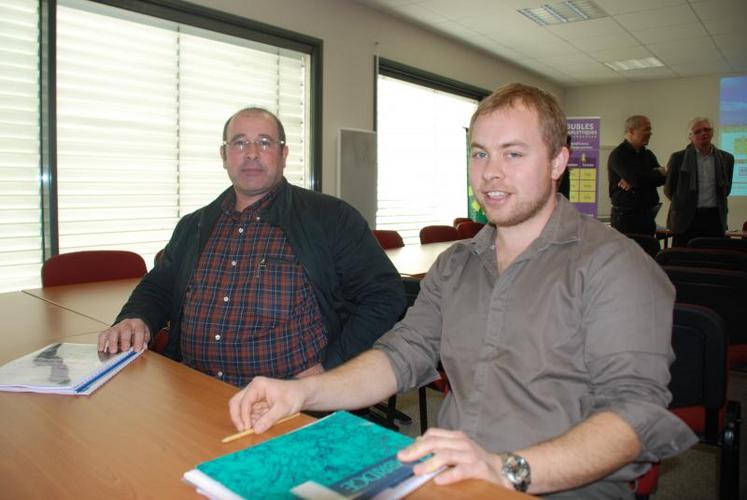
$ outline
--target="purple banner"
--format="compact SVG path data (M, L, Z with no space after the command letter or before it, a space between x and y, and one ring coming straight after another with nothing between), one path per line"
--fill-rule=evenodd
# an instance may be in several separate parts
M596 217L597 211L598 175L600 140L600 117L573 117L567 118L568 132L571 136L571 148L572 152L568 164L570 179L570 200L580 212Z

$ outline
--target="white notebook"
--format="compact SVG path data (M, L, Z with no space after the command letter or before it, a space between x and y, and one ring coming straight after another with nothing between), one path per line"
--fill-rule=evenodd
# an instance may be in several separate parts
M0 391L45 393L75 395L89 395L140 355L142 351L127 351L114 354L99 352L96 344L55 343L29 354L0 366Z

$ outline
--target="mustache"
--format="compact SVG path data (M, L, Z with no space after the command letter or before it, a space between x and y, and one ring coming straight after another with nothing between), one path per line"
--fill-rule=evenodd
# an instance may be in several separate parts
M265 164L261 161L258 159L245 159L241 164L241 168L258 168L265 169L267 168Z

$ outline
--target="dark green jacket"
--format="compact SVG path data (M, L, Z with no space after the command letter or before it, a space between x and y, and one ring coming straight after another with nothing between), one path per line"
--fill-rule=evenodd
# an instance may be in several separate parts
M311 282L328 330L329 342L323 354L323 365L327 370L341 364L367 349L398 320L406 305L405 297L400 276L373 236L365 220L355 209L340 199L291 185L284 180L276 199L264 215L266 221L279 226L284 232ZM181 218L157 265L143 279L133 292L115 321L136 317L144 320L153 335L170 320L169 340L164 354L176 360L181 360L180 329L183 300L200 255L220 214L222 200L233 190L232 186L210 204Z

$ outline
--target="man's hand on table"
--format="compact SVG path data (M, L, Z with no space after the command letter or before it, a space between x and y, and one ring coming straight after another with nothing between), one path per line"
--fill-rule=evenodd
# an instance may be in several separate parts
M151 337L149 329L145 322L138 318L128 318L116 324L99 334L98 343L98 350L103 352L116 353L120 351L126 351L132 348L136 351L146 348Z

